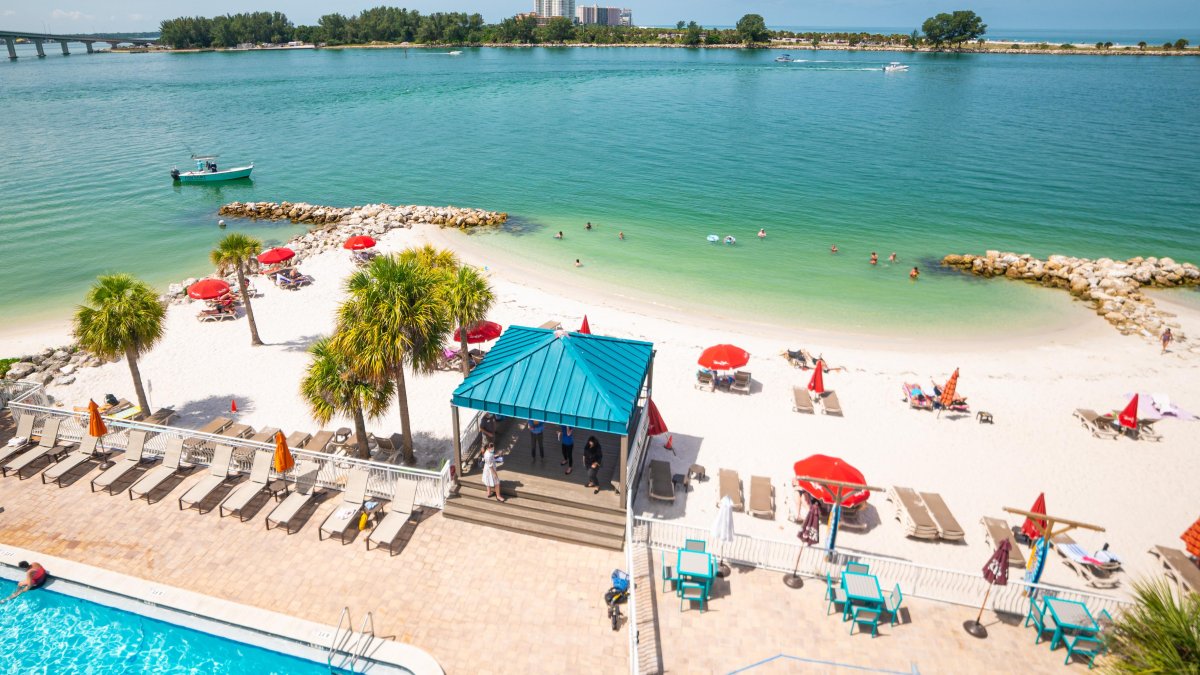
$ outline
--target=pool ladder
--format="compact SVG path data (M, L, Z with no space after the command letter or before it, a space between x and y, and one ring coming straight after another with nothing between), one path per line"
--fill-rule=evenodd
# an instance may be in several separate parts
M341 611L336 629L331 640L327 656L327 663L330 673L341 672L356 673L358 661L363 660L376 639L373 612L367 611L360 624L362 631L356 633L348 605ZM337 664L334 663L335 658L339 659Z

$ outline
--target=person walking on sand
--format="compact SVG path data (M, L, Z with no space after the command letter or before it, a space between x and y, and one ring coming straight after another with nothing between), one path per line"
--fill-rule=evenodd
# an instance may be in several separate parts
M559 466L566 466L565 474L570 474L573 470L573 453L574 439L573 435L574 429L569 426L562 426L557 434L561 445L562 459Z
M876 252L872 252L870 258L870 264L873 265L877 265L878 261L878 257Z
M501 485L497 471L494 444L489 443L485 448L482 459L483 465L483 471L482 480L487 490L486 498L492 498L494 493L495 498L500 502L506 502L501 493Z
M914 266L910 272L910 279L914 281L919 278L919 272L918 267Z
M594 493L599 493L598 475L602 460L602 450L599 442L595 436L590 436L587 441L583 453L583 459L588 470L588 481L585 487L590 487L595 488Z
M1173 335L1171 330L1168 326L1164 331L1161 336L1162 347L1161 354L1166 354L1169 344L1173 341Z
M48 576L47 572L43 566L36 562L30 563L26 561L21 561L18 565L19 568L26 571L26 575L24 580L18 584L17 589L4 600L4 602L15 598L28 591L41 587L45 582Z
M544 450L543 439L544 423L530 419L527 423L531 438L531 458L536 459L540 455L544 461Z

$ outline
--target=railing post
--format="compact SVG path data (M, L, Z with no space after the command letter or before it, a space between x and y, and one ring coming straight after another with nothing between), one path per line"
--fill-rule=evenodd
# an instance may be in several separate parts
M459 408L452 404L452 439L454 451L451 484L451 490L457 490L457 476L462 470L462 449L460 425L460 417Z

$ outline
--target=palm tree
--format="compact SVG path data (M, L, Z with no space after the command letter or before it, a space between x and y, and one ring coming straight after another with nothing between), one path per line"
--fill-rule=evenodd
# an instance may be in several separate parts
M402 251L399 255L402 261L417 263L439 271L454 271L459 267L460 263L455 253L446 249L439 249L427 243L420 247L411 247Z
M210 253L210 260L218 269L218 273L225 275L230 269L235 270L241 295L244 302L251 335L251 346L259 346L263 344L259 336L247 288L245 273L246 266L262 249L263 244L260 240L241 233L230 233L224 237Z
M160 340L164 332L165 308L149 285L129 274L100 275L85 297L85 303L77 308L73 323L74 336L82 348L103 358L112 358L124 354L129 366L139 406L145 414L150 414L150 406L144 390L138 365L138 357L147 352Z
M1135 604L1117 615L1108 646L1111 657L1102 665L1105 671L1115 673L1200 673L1200 595L1178 593L1166 579L1160 578L1152 581L1143 580L1134 583Z
M487 281L475 268L466 265L458 267L454 274L445 281L446 302L453 321L460 333L460 360L464 378L470 374L467 333L470 327L485 319L494 301L494 295Z
M441 345L450 329L450 320L443 298L443 274L425 265L393 255L382 255L375 258L368 267L352 275L346 283L348 298L339 309L337 333L334 338L335 349L351 355L352 368L361 377L378 384L390 379L395 382L402 429L404 458L407 464L414 461L404 368L406 362L418 375L435 369Z
M390 380L377 385L352 373L350 357L333 348L333 339L324 337L314 343L309 350L312 358L300 387L302 395L309 406L315 420L322 425L328 424L335 414L344 414L353 417L360 458L368 458L369 452L364 415L374 419L382 415L395 391Z

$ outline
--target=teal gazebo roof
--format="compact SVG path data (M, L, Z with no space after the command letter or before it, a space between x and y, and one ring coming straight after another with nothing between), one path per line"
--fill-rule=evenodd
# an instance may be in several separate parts
M580 333L558 334L550 329L510 326L483 360L452 394L452 405L481 410L508 417L533 419L590 430L626 435L654 354L653 343Z

